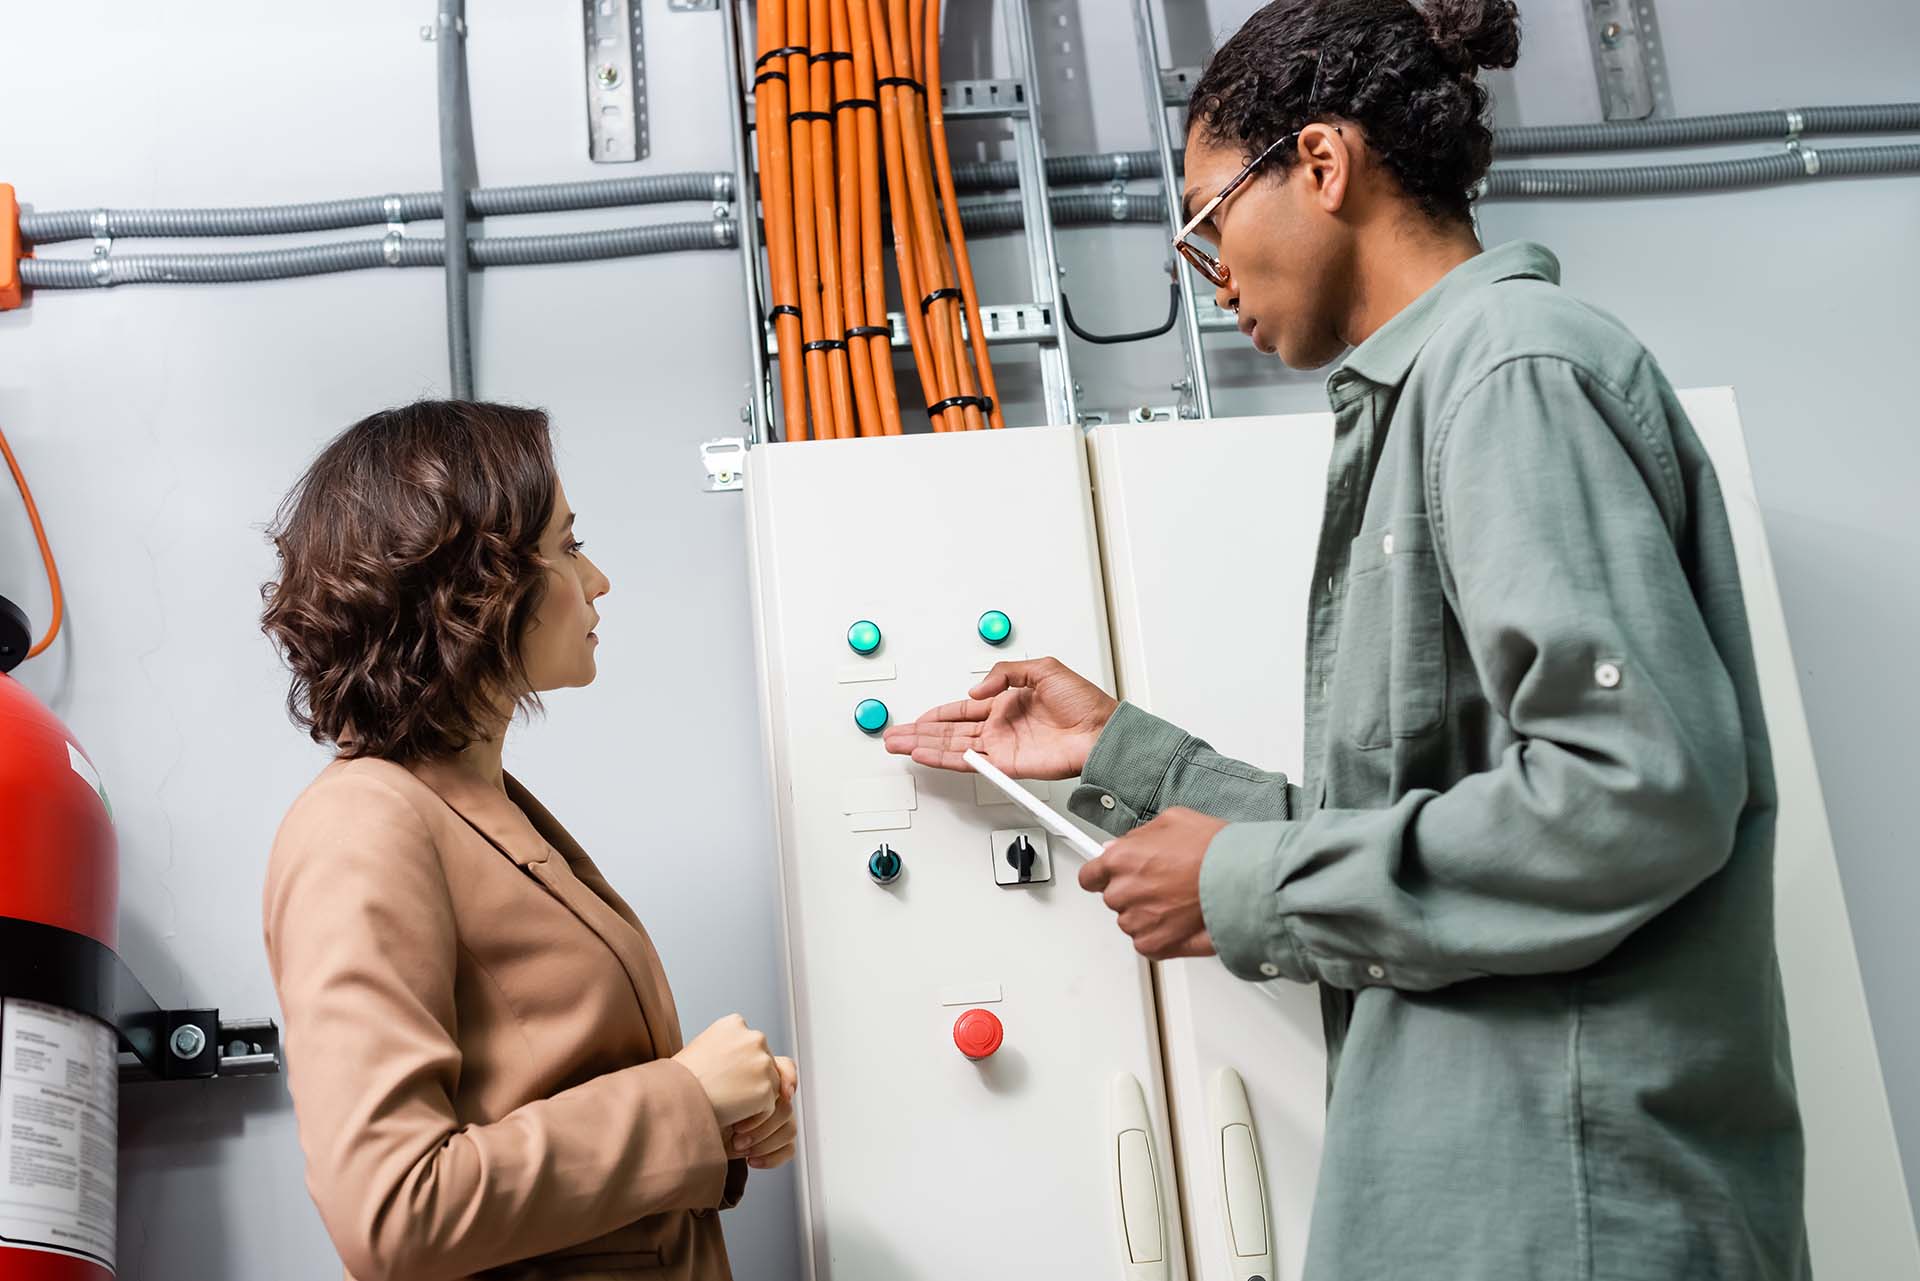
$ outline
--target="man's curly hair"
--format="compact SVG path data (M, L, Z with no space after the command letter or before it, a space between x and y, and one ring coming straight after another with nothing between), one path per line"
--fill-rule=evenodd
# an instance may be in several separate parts
M1429 216L1442 221L1469 219L1469 191L1486 173L1492 157L1492 132L1486 121L1489 94L1476 78L1477 68L1509 68L1517 62L1520 36L1518 13L1512 0L1423 0L1420 9L1405 0L1275 0L1261 9L1214 55L1191 95L1190 124L1212 143L1237 146L1251 159L1272 143L1318 120L1353 122L1408 196ZM1297 157L1283 147L1271 162L1275 176L1285 174Z
M546 567L537 550L557 495L557 481L546 414L538 410L486 403L424 401L370 415L330 442L284 501L269 534L280 556L280 576L262 587L264 632L278 645L292 674L287 711L316 741L334 743L343 757L377 757L407 763L450 754L483 737L508 700L516 707L535 705L521 665L519 638L545 593Z

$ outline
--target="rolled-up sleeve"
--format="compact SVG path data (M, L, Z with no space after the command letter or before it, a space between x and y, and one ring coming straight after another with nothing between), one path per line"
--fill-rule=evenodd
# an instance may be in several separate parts
M1131 703L1121 703L1096 742L1069 803L1070 811L1113 835L1120 836L1166 809L1184 807L1229 820L1285 819L1293 815L1292 785L1283 773L1263 770L1214 751L1205 741Z
M1725 863L1748 791L1743 726L1733 684L1713 644L1675 544L1682 511L1666 438L1623 397L1565 360L1535 356L1506 362L1470 386L1441 418L1426 459L1428 502L1450 594L1481 688L1518 740L1490 767L1442 791L1410 790L1384 809L1322 809L1293 822L1233 823L1214 838L1202 867L1202 908L1224 963L1246 979L1284 975L1349 988L1383 985L1419 991L1478 977L1572 971L1593 964Z

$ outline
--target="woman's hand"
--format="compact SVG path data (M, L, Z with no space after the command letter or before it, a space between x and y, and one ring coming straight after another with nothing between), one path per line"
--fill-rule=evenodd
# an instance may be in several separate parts
M732 1156L745 1158L751 1168L764 1170L776 1168L792 1159L795 1153L796 1131L792 1100L797 1087L797 1068L790 1058L776 1057L774 1061L781 1076L781 1087L778 1101L771 1113L738 1126L733 1132Z
M1117 707L1117 701L1054 658L998 663L966 699L930 710L912 724L893 727L884 736L888 752L910 756L918 764L965 772L964 751L977 750L1013 778L1064 779L1080 775L1099 735Z
M781 1095L784 1080L763 1034L750 1028L740 1014L733 1014L716 1021L673 1057L693 1074L707 1095L723 1132L744 1121L772 1114Z

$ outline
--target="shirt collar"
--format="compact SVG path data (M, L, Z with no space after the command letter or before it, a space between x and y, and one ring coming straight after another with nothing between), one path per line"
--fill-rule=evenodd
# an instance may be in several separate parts
M1483 252L1458 265L1350 352L1347 358L1329 379L1329 393L1335 397L1352 380L1348 373L1383 387L1399 386L1405 380L1418 354L1436 331L1463 302L1480 289L1501 281L1519 278L1541 279L1557 284L1560 278L1559 260L1543 246L1528 242L1514 242Z

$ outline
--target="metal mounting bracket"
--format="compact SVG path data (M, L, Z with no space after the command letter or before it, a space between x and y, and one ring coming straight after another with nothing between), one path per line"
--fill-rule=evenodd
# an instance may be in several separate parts
M1605 120L1635 120L1671 112L1665 61L1653 0L1588 0L1588 29Z
M586 92L591 160L600 163L632 162L647 158L650 148L648 124L641 0L583 0Z
M117 1030L122 1046L122 1080L169 1080L269 1074L279 1071L279 1028L269 1019L221 1022L217 1008L163 1008L116 953L94 938L40 922L0 916L0 997L38 1002L85 1014Z
M737 436L709 439L700 445L700 456L706 475L705 491L711 493L731 492L743 490L748 447L746 438Z

